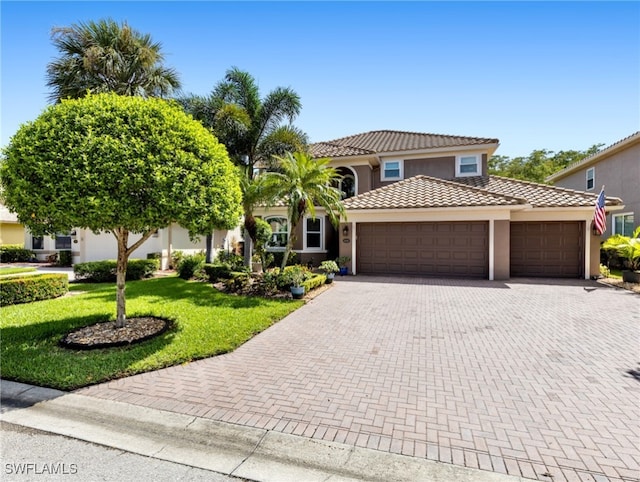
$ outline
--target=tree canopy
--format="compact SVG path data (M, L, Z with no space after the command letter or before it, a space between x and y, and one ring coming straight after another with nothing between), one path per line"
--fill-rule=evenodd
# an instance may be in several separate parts
M245 264L250 267L252 246L257 240L257 232L253 209L255 205L265 200L260 182L254 182L254 166L267 167L272 165L274 156L306 149L308 141L306 134L291 124L302 108L300 98L292 88L277 87L262 98L256 81L249 73L232 66L226 73L224 79L216 84L210 95L205 97L194 95L185 96L178 99L185 109L212 131L227 148L233 161L244 170L245 181L242 185L244 204L245 252Z
M547 177L556 172L597 152L603 144L597 144L584 151L572 150L556 152L544 149L536 150L532 151L528 156L511 158L507 156L496 155L489 158L488 167L489 174L494 174L507 177L535 182L544 183Z
M225 149L208 130L185 113L177 104L158 99L119 96L115 94L100 94L74 100L65 100L48 108L34 121L22 125L3 152L0 174L3 202L33 234L40 235L68 231L74 228L87 228L95 232L112 232L118 241L118 274L122 274L122 294L124 298L124 277L128 256L157 230L175 222L187 228L192 236L210 232L215 228L234 228L241 216L241 194L237 169L230 161ZM132 245L128 245L129 232L142 234L141 239ZM118 309L118 319L125 316Z
M125 22L119 24L111 19L104 19L96 22L92 21L72 25L68 27L60 27L52 29L52 43L60 53L60 57L47 64L47 86L53 90L49 97L54 103L66 98L79 98L91 93L114 92L123 95L150 97L165 97L181 86L176 70L162 66L164 56L161 51L161 44L152 40L150 35L141 33L133 29Z

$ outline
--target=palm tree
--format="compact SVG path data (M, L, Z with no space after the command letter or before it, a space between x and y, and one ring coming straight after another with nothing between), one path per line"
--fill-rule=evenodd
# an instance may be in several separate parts
M292 151L305 150L308 143L307 135L290 123L301 111L301 102L297 93L289 88L277 87L261 99L258 86L252 75L233 66L226 72L224 80L219 82L208 97L204 97L191 95L178 99L185 109L212 131L227 148L231 158L244 169L244 177L250 182L254 177L254 167L266 168L272 166L272 157ZM255 198L244 201L245 234L245 265L251 266L252 245L257 241L253 208L262 200ZM245 183L244 188L251 189L251 183ZM245 194L255 195L245 189Z
M269 172L264 174L267 191L271 192L276 198L284 200L286 205L290 232L282 263L283 270L286 265L290 253L294 245L296 228L305 215L309 214L314 220L316 215L316 207L324 207L333 225L337 227L340 221L340 217L347 217L342 201L342 192L333 186L340 177L335 169L329 166L330 158L314 159L304 152L287 152L285 156L276 158L279 163L277 171Z
M47 86L53 89L49 99L55 103L65 98L79 98L91 93L114 92L121 95L151 97L164 97L181 86L176 70L162 66L164 57L161 51L161 43L153 42L149 34L142 34L131 28L125 21L121 25L111 19L75 24L69 27L60 27L52 29L52 42L62 55L47 65Z

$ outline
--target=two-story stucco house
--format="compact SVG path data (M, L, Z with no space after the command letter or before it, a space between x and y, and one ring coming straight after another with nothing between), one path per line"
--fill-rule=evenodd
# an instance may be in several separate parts
M392 131L373 131L311 145L313 157L327 157L343 177L341 184L348 218L335 230L319 209L317 219L307 218L299 227L295 249L301 261L317 264L322 260L340 255L350 257L351 272L355 274L405 274L429 276L504 279L517 276L535 276L588 278L599 274L599 238L592 235L591 224L597 194L487 175L487 161L500 145L497 139ZM275 207L260 213L271 225L274 231L272 250L283 249L288 233L285 208ZM621 200L609 197L606 203L608 211L622 209Z
M602 234L603 239L613 234L631 235L635 227L640 225L640 131L639 131L607 147L599 152L569 166L548 177L547 181L557 186L597 193L605 186L605 194L622 199L625 206L624 210L608 213L607 218L607 230Z

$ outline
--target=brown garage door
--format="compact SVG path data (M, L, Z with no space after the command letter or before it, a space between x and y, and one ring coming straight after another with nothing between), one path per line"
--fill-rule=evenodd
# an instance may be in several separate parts
M488 278L488 222L444 222L442 223L358 223L357 228L357 269L360 274L407 274L431 276Z
M580 278L584 276L584 222L510 222L510 272L511 276Z

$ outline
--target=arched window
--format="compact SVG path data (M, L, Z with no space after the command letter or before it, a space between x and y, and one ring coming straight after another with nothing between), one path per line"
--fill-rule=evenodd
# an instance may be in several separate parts
M289 228L287 219L280 216L270 217L264 219L271 226L272 232L271 238L267 243L267 249L272 250L283 250L287 245L289 233Z
M345 199L355 196L355 177L351 174L345 174L341 180L339 188L342 192L342 198Z

